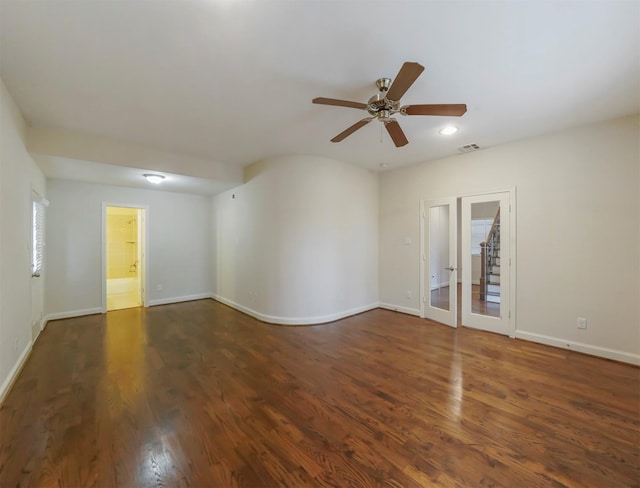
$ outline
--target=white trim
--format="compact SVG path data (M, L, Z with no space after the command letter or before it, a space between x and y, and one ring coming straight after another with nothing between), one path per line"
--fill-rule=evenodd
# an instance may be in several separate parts
M377 302L367 305L336 313L319 316L293 317L289 317L275 316L263 314L252 309L234 302L216 294L212 294L211 298L264 322L279 325L308 325L319 324L336 321L347 317L375 309L380 307Z
M203 299L212 298L212 293L201 293L198 294L160 299L151 300L148 302L148 306L153 306L169 304L190 301L198 300Z
M395 311L402 313L416 316L421 317L421 310L419 309L410 308L386 303L379 303L377 307L388 310Z
M515 337L517 327L516 316L517 259L516 226L516 186L509 189L495 192L486 192L462 196L462 233L463 241L469 242L469 230L465 224L471 220L470 211L470 204L483 201L487 196L501 201L501 210L508 205L504 210L508 212L508 245L504 246L510 257L510 263L503 263L501 257L501 270L508 267L507 279L501 280L502 284L508 286L509 291L508 298L505 294L505 301L501 300L501 314L499 318L471 313L471 300L469 287L463 286L466 281L473 285L471 257L463 250L462 254L463 258L462 266L463 276L462 305L462 322L464 326L506 335L511 338ZM505 217L501 213L501 220Z
M429 279L427 268L427 243L425 238L426 226L426 200L420 200L419 205L419 254L420 252L419 261L419 304L418 317L425 318L426 289L430 280ZM380 303L380 308L386 308L390 310L399 311L405 307L398 307L391 305Z
M44 329L45 323L44 317L43 319L35 320L33 324L32 325L32 331L35 323L36 324L37 324L38 331L36 336L32 338L32 344L35 344L40 335Z
M99 314L103 313L101 307L95 307L95 308L76 310L71 311L54 313L46 315L43 321L43 329L49 321L77 317L89 315Z
M510 256L509 271L510 285L509 310L505 312L509 314L509 337L515 338L517 330L516 312L517 308L517 219L517 187L513 186L509 191L510 219Z
M23 351L11 370L0 388L0 405L4 400L6 395L10 389L13 384L26 361L32 348L33 343L29 342Z
M618 350L582 343L525 331L518 330L514 333L516 338L556 347L564 349L571 350L591 355L636 365L640 365L640 355Z
M457 292L458 271L459 265L457 261L458 241L457 204L457 197L449 197L436 200L420 200L420 305L419 316L456 328L458 321ZM449 310L445 310L430 306L430 294L435 288L431 288L431 245L429 237L430 229L431 207L448 206L450 211L448 235L449 239L449 266L453 266L453 270L449 276L449 281L444 283L449 287L449 301L452 305ZM438 288L443 287L439 284Z

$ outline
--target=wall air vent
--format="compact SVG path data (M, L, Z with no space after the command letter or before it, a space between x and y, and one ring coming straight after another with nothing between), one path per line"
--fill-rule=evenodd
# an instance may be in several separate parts
M476 151L481 149L479 145L472 143L473 144L468 144L457 148L460 152L464 153Z

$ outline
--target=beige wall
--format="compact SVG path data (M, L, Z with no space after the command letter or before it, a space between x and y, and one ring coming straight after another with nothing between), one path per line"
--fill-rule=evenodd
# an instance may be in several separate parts
M578 128L553 135L531 139L383 173L380 177L380 301L415 312L419 311L419 201L512 188L517 188L517 315L516 320L517 336L633 362L640 362L640 312L637 299L640 295L639 182L640 155L638 146L639 118L634 116ZM579 331L576 326L576 317L588 318L588 329ZM407 247L403 242L408 236L413 244ZM407 298L407 290L413 290L412 300Z
M45 258L45 270L47 274L47 285L45 291L45 307L48 318L60 318L84 314L101 312L104 287L102 280L102 205L128 205L145 209L146 232L145 236L147 251L145 258L147 283L146 287L147 305L154 305L207 297L211 294L210 274L211 264L211 197L52 179L47 182L48 198L51 203L48 212L46 229L48 236Z
M24 143L26 125L18 109L2 81L0 80L0 292L0 397L1 399L14 374L30 349L34 335L39 331L42 314L44 273L40 278L31 278L31 243L32 189L44 197L46 188L44 176L27 152Z
M254 164L247 169L247 181L243 186L215 196L213 200L214 258L213 280L214 296L220 300L266 321L289 324L325 322L375 307L378 299L377 202L378 187L376 174L343 162L311 156L276 157Z

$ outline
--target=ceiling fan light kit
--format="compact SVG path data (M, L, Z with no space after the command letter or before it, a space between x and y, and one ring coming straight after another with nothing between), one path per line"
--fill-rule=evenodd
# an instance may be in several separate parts
M371 115L357 122L333 138L330 142L340 142L353 133L375 119L383 123L388 133L397 148L408 144L408 140L396 119L392 117L396 114L407 115L463 116L467 109L465 104L406 105L401 107L400 99L412 85L424 70L423 66L415 62L405 62L394 80L387 78L380 78L375 82L379 92L370 98L366 104L358 102L319 97L312 100L314 104L337 106L366 110Z

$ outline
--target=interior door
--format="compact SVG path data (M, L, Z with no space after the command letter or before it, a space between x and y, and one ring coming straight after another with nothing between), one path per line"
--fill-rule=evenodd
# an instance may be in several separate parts
M430 319L453 327L457 327L457 217L456 198L423 202L422 259L423 263L422 280L422 317Z
M511 231L511 208L509 191L465 197L461 198L461 221L462 287L462 325L505 335L512 335L511 316L511 250L513 238Z

